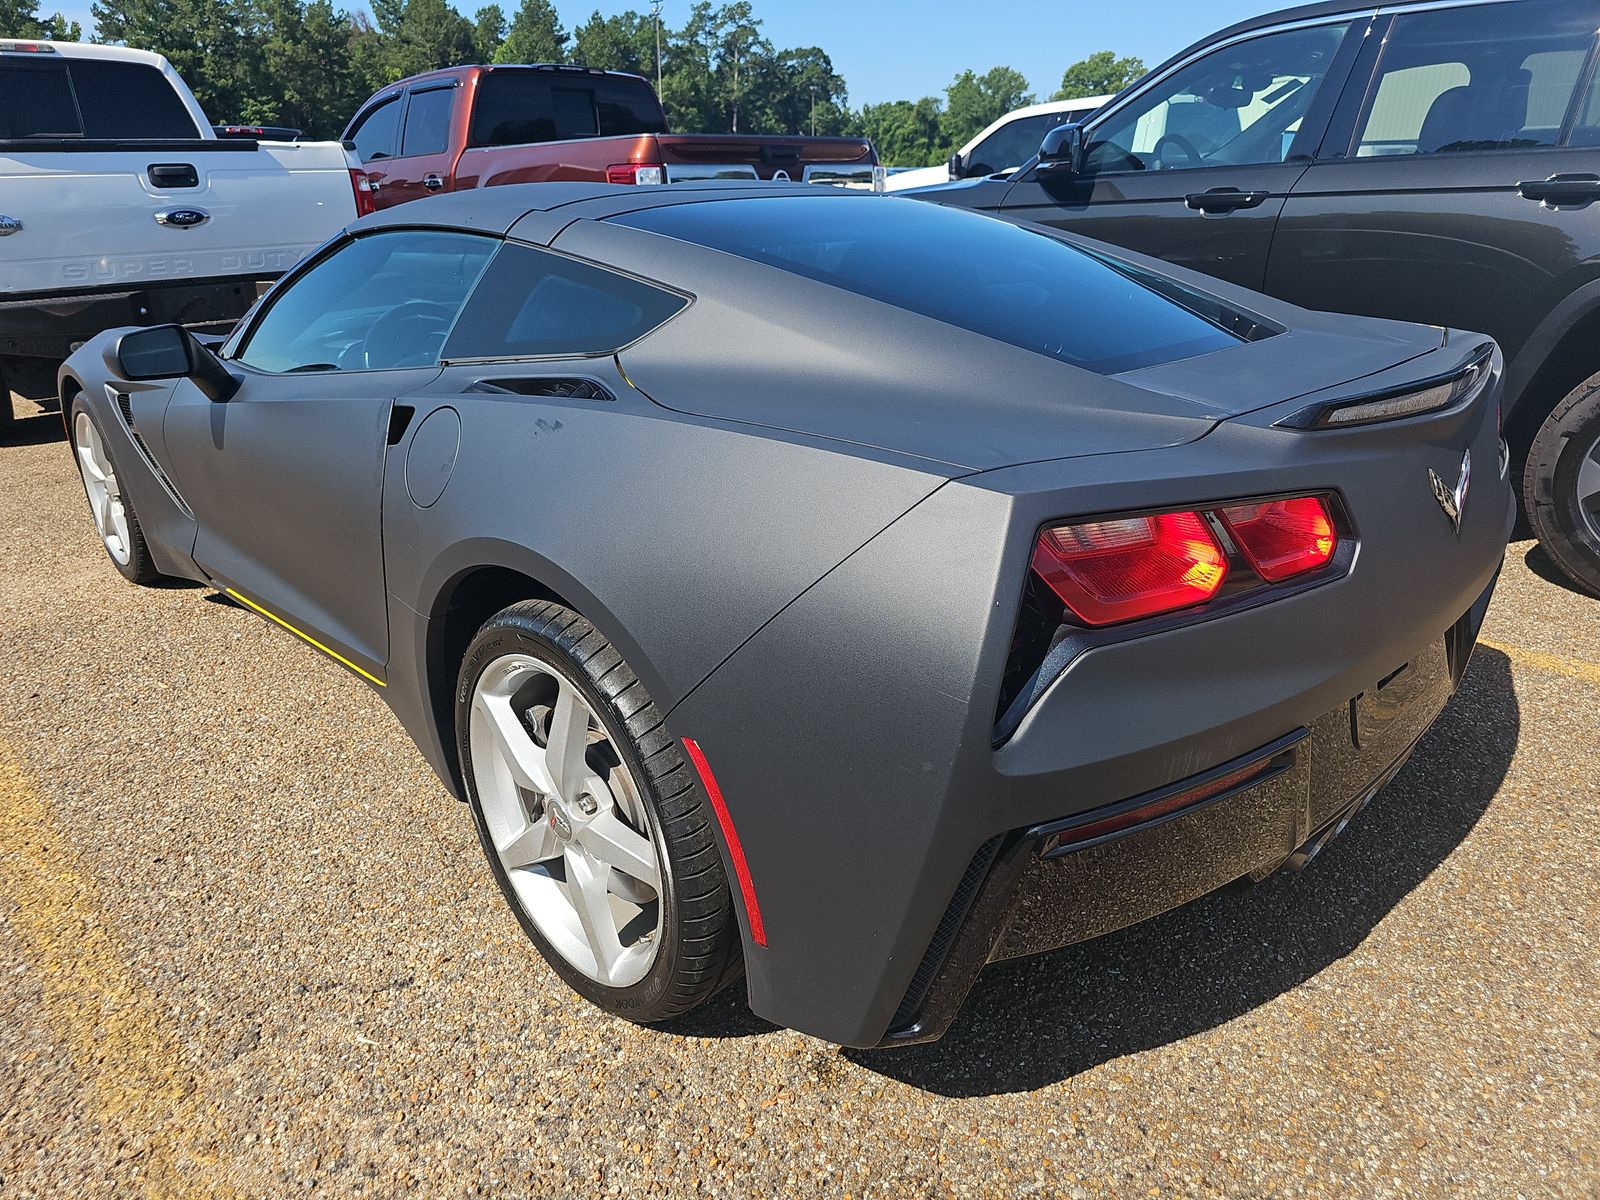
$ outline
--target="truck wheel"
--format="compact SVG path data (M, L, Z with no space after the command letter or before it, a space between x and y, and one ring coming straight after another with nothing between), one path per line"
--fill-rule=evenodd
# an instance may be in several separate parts
M1565 574L1584 592L1600 598L1600 373L1594 374L1569 393L1543 422L1530 450L1524 481L1525 510L1538 540Z

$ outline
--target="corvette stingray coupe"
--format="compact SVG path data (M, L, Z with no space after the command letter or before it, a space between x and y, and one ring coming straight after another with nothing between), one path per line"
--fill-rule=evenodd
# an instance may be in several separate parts
M1400 767L1461 680L1502 559L1512 513L1498 418L1502 363L1494 343L1470 333L1313 313L1064 233L910 200L786 185L637 187L541 184L448 195L358 221L279 280L223 344L203 343L178 326L110 331L79 350L60 375L71 441L104 549L125 577L201 580L308 643L378 692L474 819L494 877L534 946L571 987L608 1012L646 1023L677 1017L743 975L756 1014L840 1044L903 1045L945 1033L984 963L1059 947L1140 921L1225 884L1304 865Z

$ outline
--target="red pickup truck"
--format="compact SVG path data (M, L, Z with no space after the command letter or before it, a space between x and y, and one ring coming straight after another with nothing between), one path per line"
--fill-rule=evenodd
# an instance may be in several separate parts
M383 89L362 105L342 136L356 147L382 208L435 193L509 183L563 181L657 184L706 179L803 181L882 189L882 176L873 146L867 139L793 136L672 134L654 88L640 76L567 65L461 66L415 76Z

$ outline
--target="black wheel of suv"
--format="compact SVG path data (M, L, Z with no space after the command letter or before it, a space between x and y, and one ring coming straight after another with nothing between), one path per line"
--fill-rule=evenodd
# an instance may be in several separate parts
M1600 598L1600 373L1594 374L1567 395L1543 423L1531 447L1524 479L1524 506L1535 535L1560 568L1584 591Z
M482 627L465 653L456 691L457 744L478 833L495 878L532 942L567 984L605 1011L643 1024L673 1018L702 1003L740 973L739 938L731 897L711 828L711 811L680 746L668 732L655 705L622 657L586 619L555 602L522 602L499 612Z
M72 447L97 531L108 556L118 571L131 582L144 585L153 583L162 577L150 555L132 500L123 493L115 462L105 444L102 432L80 394L71 405L70 435Z

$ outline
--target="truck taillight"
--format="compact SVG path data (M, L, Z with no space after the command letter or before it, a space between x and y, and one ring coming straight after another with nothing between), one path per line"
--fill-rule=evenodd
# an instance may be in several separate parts
M349 172L354 195L356 214L358 218L373 214L376 210L374 189L371 181L365 172L352 168Z
M1337 548L1338 538L1331 512L1323 499L1314 495L1221 507L1217 514L1253 569L1267 582L1276 582L1321 568L1331 561Z
M1189 607L1207 601L1220 590L1228 572L1226 553L1199 512L1186 511L1050 527L1039 535L1032 557L1032 568L1077 619L1090 626L1104 626Z
M665 181L665 167L659 164L624 163L608 166L606 173L607 182L613 184L638 185L662 185Z

